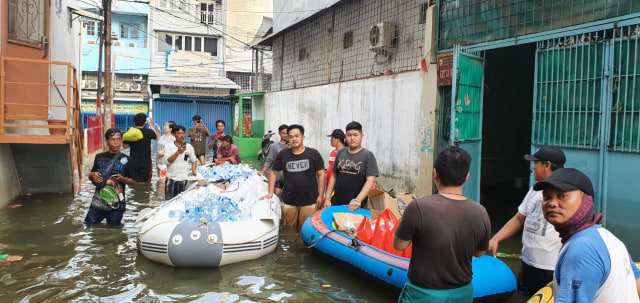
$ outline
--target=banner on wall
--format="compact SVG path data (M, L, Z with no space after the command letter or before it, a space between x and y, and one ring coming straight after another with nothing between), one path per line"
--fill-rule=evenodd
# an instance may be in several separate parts
M211 72L211 62L212 58L211 53L174 50L167 50L166 52L165 71L186 72L209 73Z
M116 46L112 46L112 55L115 66L115 73L130 74L137 74L148 75L150 68L150 49L147 48ZM99 46L94 44L83 45L82 56L82 65L83 71L90 71L95 72L98 70Z
M192 87L188 87L165 85L160 85L160 95L172 95L195 96L206 96L213 97L228 96L230 93L230 89L220 88L212 88Z
M113 114L119 114L134 115L138 113L143 113L148 114L149 108L147 103L133 103L135 102L125 103L115 102L113 105ZM81 104L81 109L82 113L91 113L96 114L96 102L88 101L83 101Z

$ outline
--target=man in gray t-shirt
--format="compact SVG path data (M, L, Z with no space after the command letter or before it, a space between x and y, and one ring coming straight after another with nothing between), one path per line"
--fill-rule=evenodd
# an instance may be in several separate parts
M375 183L376 178L379 174L376 158L372 152L362 147L361 144L363 136L361 124L355 121L351 121L346 127L346 139L348 147L338 151L332 170L332 175L329 181L325 195L324 207L335 205L348 205L351 210L366 206L368 193ZM335 192L332 198L331 195L335 187Z
M272 144L266 157L262 170L257 175L264 175L268 168L272 168L274 162L279 152L285 149L287 145L288 136L287 133L288 125L283 124L278 127L278 132L280 136L280 141ZM281 171L276 181L275 190L275 194L279 196L281 194L284 183L284 176L283 171Z

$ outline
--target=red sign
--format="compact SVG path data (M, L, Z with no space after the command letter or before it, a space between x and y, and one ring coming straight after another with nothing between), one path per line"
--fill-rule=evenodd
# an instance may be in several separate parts
M437 54L438 78L438 87L445 86L452 86L452 79L453 57L453 52L448 52L444 53Z

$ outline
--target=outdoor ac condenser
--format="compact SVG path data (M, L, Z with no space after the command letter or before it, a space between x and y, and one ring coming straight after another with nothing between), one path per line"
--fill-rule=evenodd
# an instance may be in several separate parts
M390 48L394 47L395 27L393 23L389 22L379 22L370 27L369 36L370 50L374 51L383 49L387 50Z

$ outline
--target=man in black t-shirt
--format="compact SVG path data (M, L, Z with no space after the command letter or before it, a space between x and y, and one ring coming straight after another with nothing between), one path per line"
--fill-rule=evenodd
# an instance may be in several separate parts
M473 302L472 271L472 256L481 257L488 248L491 229L489 216L483 206L465 197L462 193L462 185L468 179L471 157L467 152L459 148L447 148L440 152L434 164L433 178L438 189L438 194L413 200L407 207L394 235L393 245L396 250L404 250L413 242L412 255L407 276L409 280L405 285L398 302L415 302L417 298L423 302L464 302L469 303Z
M108 210L101 209L93 205L93 200L85 219L85 225L89 227L100 222L106 218L109 225L114 226L120 225L122 217L126 207L124 193L126 185L131 185L136 182L132 179L133 173L132 164L129 157L119 152L122 139L122 134L120 130L115 128L111 128L105 132L105 138L108 148L107 152L100 153L95 156L94 164L88 177L91 181L98 184L104 182L103 178L108 178L103 188L111 187L118 196L117 208ZM111 163L115 156L116 158L114 162L109 176L102 176L100 170Z
M152 173L151 142L152 139L156 140L159 136L153 128L153 121L151 117L147 123L146 113L138 113L134 118L134 123L136 128L140 129L143 135L142 139L134 142L130 141L123 141L123 148L130 148L130 155L135 174L135 181L140 182L150 182ZM145 124L149 124L151 128L145 128Z
M284 171L284 178L287 182L282 192L282 213L284 226L296 226L301 227L305 220L317 209L315 205L319 205L322 201L326 179L325 177L324 162L319 152L315 149L303 146L304 136L304 127L300 125L295 124L288 126L288 138L291 145L291 149L285 149L278 153L269 176L269 193L260 199L266 198L269 199L273 197L276 180L280 171Z
M332 170L332 175L328 182L324 204L319 206L327 207L333 205L349 205L349 209L353 211L361 207L365 207L368 200L367 196L374 185L379 173L376 158L372 152L362 147L361 143L363 138L362 125L354 120L346 125L346 140L348 147L338 150ZM332 198L331 194L335 185L335 192Z

